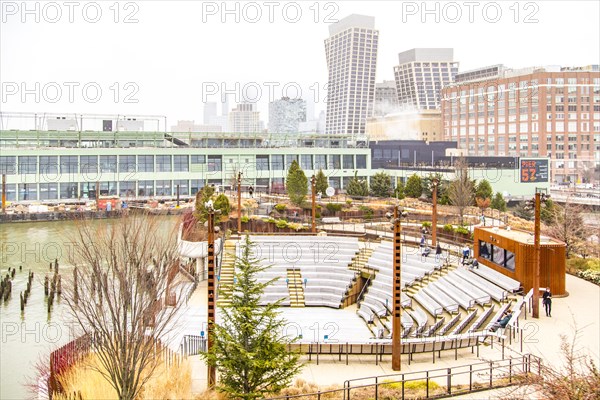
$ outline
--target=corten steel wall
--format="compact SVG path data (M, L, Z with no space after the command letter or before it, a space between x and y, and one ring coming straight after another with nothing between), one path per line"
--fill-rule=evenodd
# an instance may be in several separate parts
M533 286L535 270L534 260L535 260L533 243L524 243L508 238L496 233L492 230L475 228L474 235L474 255L480 263L488 267L520 282L523 286L524 291L528 292ZM540 266L540 288L544 288L549 287L553 295L562 295L566 294L566 245L553 239L552 243L541 243ZM489 243L493 237L493 243L515 254L515 268L514 272L502 267L479 255L479 240Z

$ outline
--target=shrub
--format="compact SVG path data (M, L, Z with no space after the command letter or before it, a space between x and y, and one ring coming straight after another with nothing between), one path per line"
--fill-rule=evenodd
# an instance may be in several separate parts
M342 210L342 206L341 204L333 203L328 203L326 206L327 210L332 213L338 212Z
M418 381L413 381L405 382L404 386L405 390L414 391L422 390L426 390L427 386L427 381L423 380ZM402 382L387 382L380 386L387 388L392 389L402 389ZM434 390L439 388L439 385L433 381L429 381L429 389Z
M450 224L446 224L443 226L443 230L446 232L454 232L454 227Z
M467 235L471 234L470 233L469 229L463 226L458 226L455 231L460 234Z
M286 205L284 204L279 203L274 206L275 210L281 213L286 210Z
M316 218L318 219L321 218L321 213L320 212L316 212L315 217Z
M362 206L359 206L359 210L363 213L363 217L368 220L372 219L374 214L374 210L371 208L364 206L360 205Z
M244 223L250 222L249 221L249 217L247 216L242 216L241 218L241 222Z
M431 228L432 224L431 222L427 221L426 221L422 223L422 227Z
M581 278L591 282L595 284L600 285L600 271L593 270L591 269L587 269L589 270L582 271L578 271L577 275Z
M351 200L353 199L347 199L346 201L346 205L350 207L351 206L353 201Z
M280 219L275 222L277 228L283 229L288 227L288 222L284 219Z

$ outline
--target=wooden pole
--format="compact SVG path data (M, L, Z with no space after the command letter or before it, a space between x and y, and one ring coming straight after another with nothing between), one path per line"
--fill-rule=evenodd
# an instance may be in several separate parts
M395 371L401 371L401 294L402 290L401 283L401 223L397 205L395 206L393 215L394 229L394 256L393 265L394 275L393 290L392 343L392 369Z
M207 311L208 318L207 347L207 351L211 351L213 344L213 327L215 319L215 248L214 215L215 217L214 209L210 208L208 216L208 250L207 254L208 266L208 303ZM216 371L214 366L208 365L208 388L210 389L214 388L216 381Z
M6 174L2 174L2 191L1 200L2 212L5 213L6 209Z
M312 233L315 234L316 232L316 178L314 174L311 179L312 197L312 212L311 223Z
M241 225L242 210L241 209L241 198L242 194L241 190L242 174L241 172L238 172L237 182L238 206L238 234L241 234L242 230Z
M436 177L432 180L433 185L433 189L432 198L433 202L432 213L432 248L434 251L437 244L437 188L439 183Z
M536 191L535 196L535 217L534 240L534 266L535 270L534 273L533 296L533 314L532 312L534 318L539 318L539 295L540 273L540 210L541 206L540 197L540 193Z

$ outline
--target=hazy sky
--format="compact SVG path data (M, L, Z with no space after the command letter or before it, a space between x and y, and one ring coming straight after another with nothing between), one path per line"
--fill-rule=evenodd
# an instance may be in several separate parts
M257 105L265 122L269 97L281 98L283 85L287 85L289 97L296 97L296 87L301 86L303 99L316 102L315 113L325 108L327 71L324 52L329 23L351 14L373 15L380 34L377 81L392 79L398 53L416 47L452 47L461 71L501 63L514 68L538 65L578 65L600 64L600 10L598 1L463 1L451 2L369 1L225 2L168 1L28 2L26 11L20 1L1 1L0 80L2 84L1 111L138 114L166 115L171 126L179 119L202 121L202 100L218 101L223 87L242 95L245 87L248 95L255 98L257 87L262 93Z

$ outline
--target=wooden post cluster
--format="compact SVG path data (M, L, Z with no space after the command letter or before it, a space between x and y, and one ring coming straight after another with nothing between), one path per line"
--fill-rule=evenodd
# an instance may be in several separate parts
M25 306L27 303L28 298L31 292L31 287L33 282L34 274L31 270L28 275L28 279L27 286L25 292L21 292L20 295L21 307L21 311L24 311Z
M74 295L74 300L75 304L78 304L78 297L79 299L78 290L78 272L77 267L74 267L73 271L73 275Z
M11 271L9 268L9 271L0 284L0 299L6 302L10 296L12 291Z

